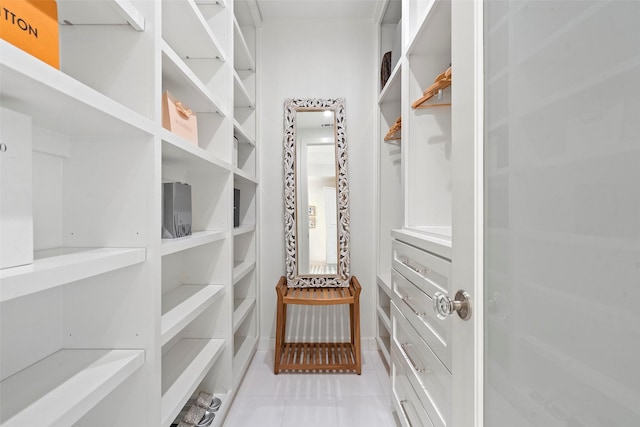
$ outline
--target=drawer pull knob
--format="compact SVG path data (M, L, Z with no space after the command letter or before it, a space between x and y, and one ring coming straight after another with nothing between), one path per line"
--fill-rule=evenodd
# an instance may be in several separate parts
M410 404L412 403L407 399L404 399L400 401L401 410L402 410L405 419L406 419L409 426L410 427L412 427L412 424L408 415L405 405Z
M426 314L425 312L421 312L415 309L410 302L410 297L408 296L403 296L401 299L409 308L416 316L420 317L425 315Z
M452 312L457 312L459 316L462 320L468 320L471 316L471 300L469 294L464 291L458 291L455 296L455 299L451 299L449 296L439 292L435 293L433 299L434 309L438 318L443 320L454 313Z
M408 343L401 344L401 346L404 354L411 364L414 370L419 373L429 373L430 371L429 369L421 367L416 363L409 353L409 349L413 349L413 344L409 343Z
M400 260L402 264L406 266L415 272L419 274L424 275L426 274L428 270L424 267L421 265L416 263L409 259L403 256Z

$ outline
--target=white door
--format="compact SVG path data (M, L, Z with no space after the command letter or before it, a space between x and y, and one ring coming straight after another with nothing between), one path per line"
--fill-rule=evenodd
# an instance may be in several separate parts
M597 1L492 1L453 1L453 142L455 161L452 286L470 292L474 314L469 321L453 318L453 427L632 427L640 425L640 213L640 32L640 2L623 0Z
M469 427L482 425L482 377L483 371L482 338L482 280L483 262L482 257L483 217L482 176L483 106L482 77L483 73L482 40L482 1L478 0L452 1L452 155L453 159L452 249L451 288L454 295L459 289L468 292L471 302L471 316L465 321L453 313L451 342L452 348L452 398L451 423L453 427Z

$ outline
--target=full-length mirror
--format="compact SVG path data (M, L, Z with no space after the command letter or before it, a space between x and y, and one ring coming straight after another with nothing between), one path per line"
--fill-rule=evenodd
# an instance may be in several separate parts
M344 102L340 99L313 99L307 100L291 99L285 101L285 134L284 138L286 246L287 252L287 282L290 287L348 286L349 274L349 226L346 147L344 113Z

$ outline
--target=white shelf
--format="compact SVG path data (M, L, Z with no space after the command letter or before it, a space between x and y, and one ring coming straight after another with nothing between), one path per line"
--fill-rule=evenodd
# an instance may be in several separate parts
M407 50L407 56L415 54L432 56L443 51L451 51L451 4L452 0L430 0L433 2L425 11L425 16L420 18L420 24L410 40Z
M247 90L238 73L234 69L234 107L244 107L248 108L255 109L255 103Z
M378 104L389 103L394 102L399 103L401 100L401 67L402 61L398 61L391 74L389 78L381 92L379 97Z
M161 339L161 346L164 345L175 336L213 303L218 298L224 294L224 285L182 285L163 295L162 300Z
M238 389L251 361L257 347L258 337L245 337L240 347L233 358L233 379L234 389Z
M391 284L392 282L391 277L391 273L389 272L383 276L382 274L378 274L377 277L377 283L380 288L391 298L392 294L392 288Z
M177 135L165 129L161 129L160 134L163 141L162 148L162 159L164 164L178 164L185 165L190 171L207 172L211 171L212 167L216 167L221 171L231 172L232 168L231 164L224 161L210 152L205 150Z
M422 249L426 251L434 253L444 258L451 259L452 253L452 248L451 227L413 227L400 230L392 230L392 237Z
M244 70L255 71L256 67L249 48L243 35L238 22L234 16L233 20L234 28L234 66L235 70Z
M240 262L234 263L233 274L233 283L235 284L250 272L255 266L255 261L251 262Z
M28 115L32 117L34 125L72 136L84 137L89 136L132 137L147 135L151 136L157 127L153 122L27 53L0 39L0 96L3 106Z
M224 350L225 341L218 339L183 339L162 357L162 391L161 416L162 426L167 426L173 421L196 388Z
M233 229L233 233L234 237L237 236L249 233L255 231L256 227L255 225L242 225Z
M161 43L162 55L162 67L163 87L178 99L182 100L186 106L195 112L214 112L224 117L226 116L221 102L214 97L208 89L191 69L169 45L164 39Z
M173 239L162 239L161 255L163 256L168 255L218 241L226 238L226 230L207 230L205 231L201 231L193 232L191 236L189 236Z
M234 299L233 325L234 334L240 326L248 316L255 307L256 302L255 298L248 298L244 299Z
M392 328L391 324L391 320L387 315L382 307L377 307L377 314L379 319L381 320L389 334L391 334L391 330Z
M200 59L218 59L225 62L225 55L220 43L212 32L194 0L162 0L162 36L181 58Z
M387 363L387 365L391 365L390 360L389 344L384 341L384 338L378 336L377 338L376 336L376 340L379 346L379 348L383 355ZM387 337L387 339L391 339L389 338Z
M254 184L257 184L258 182L256 177L250 174L239 168L235 167L234 170L234 175L237 177Z
M146 258L146 252L144 248L59 248L34 252L34 263L32 264L0 270L0 302L6 301L63 285L75 281L106 273L143 262Z
M234 133L238 138L239 143L245 143L254 146L256 145L255 138L251 137L244 127L237 122L238 121L234 119L234 127L235 131Z
M213 5L218 6L224 8L226 8L226 4L225 0L195 0L195 3L199 5Z
M0 418L3 427L22 427L32 425L72 425L143 365L145 357L143 350L61 350L6 379L0 383L2 394L2 407Z
M57 0L58 12L58 20L60 24L85 25L129 25L138 31L144 31L145 27L145 21L143 16L129 0L97 0L89 1L67 0Z

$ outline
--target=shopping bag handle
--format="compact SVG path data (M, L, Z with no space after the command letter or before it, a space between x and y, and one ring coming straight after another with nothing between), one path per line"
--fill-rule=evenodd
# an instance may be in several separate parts
M179 113L183 116L188 119L193 113L191 109L184 107L180 101L175 101L175 105L178 112Z

